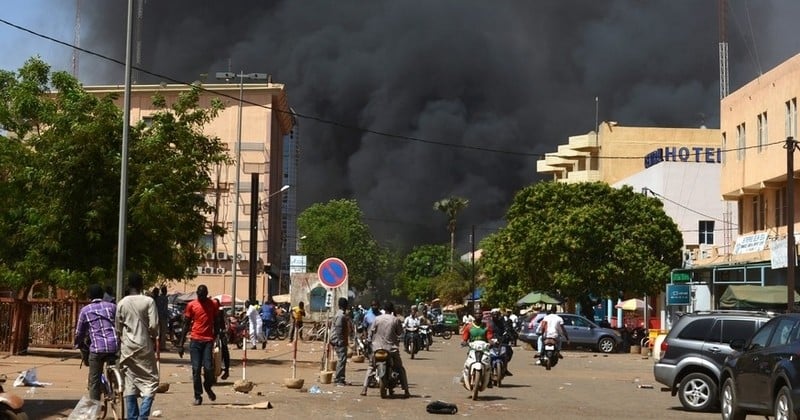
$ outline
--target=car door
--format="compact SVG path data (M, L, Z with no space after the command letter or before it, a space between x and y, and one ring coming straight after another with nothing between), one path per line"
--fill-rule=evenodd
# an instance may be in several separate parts
M576 315L565 315L561 317L565 320L564 326L567 333L572 344L587 345L594 345L595 341L592 336L592 331L590 327L590 323L584 318Z
M771 335L775 330L780 319L776 318L767 323L753 335L745 350L738 358L735 365L734 375L737 399L740 405L748 407L762 407L764 399L770 390L761 388L766 388L766 382L764 381L762 372L765 367L766 359L764 356L764 350L769 344Z
M726 357L732 353L732 351L729 345L732 339L738 339L747 340L754 334L757 328L758 319L719 318L715 322L711 329L709 334L702 346L701 350L701 354L711 362L715 366L721 367Z

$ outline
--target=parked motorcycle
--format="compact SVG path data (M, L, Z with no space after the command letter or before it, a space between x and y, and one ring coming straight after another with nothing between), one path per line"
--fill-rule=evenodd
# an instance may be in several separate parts
M489 354L491 363L491 379L489 383L500 387L505 376L507 364L507 346L493 339L489 350Z
M289 323L285 320L282 319L280 320L273 321L273 325L270 327L268 340L283 340L287 338L289 329Z
M436 323L432 325L431 331L433 336L439 336L447 340L448 340L452 337L453 333L452 331L448 329L444 323Z
M28 420L28 416L23 410L24 400L22 397L15 394L5 392L2 385L7 379L5 375L0 375L0 418L12 420Z
M430 347L432 343L432 334L428 325L422 325L419 327L420 343L420 348L424 348L425 350L430 351Z
M463 379L463 384L466 389L472 393L472 399L476 400L480 391L484 391L490 384L491 368L491 361L489 353L489 343L479 340L469 343L470 349L462 371Z
M374 352L374 373L380 392L381 398L386 398L390 395L394 395L394 388L401 386L401 371L402 367L398 368L394 366L393 359L388 351L383 349L379 349Z
M409 327L405 329L405 338L406 350L410 355L411 359L414 359L416 354L422 346L418 327Z
M543 345L543 350L540 355L540 364L546 368L546 370L549 370L557 364L559 359L559 352L557 344L557 338L544 338Z

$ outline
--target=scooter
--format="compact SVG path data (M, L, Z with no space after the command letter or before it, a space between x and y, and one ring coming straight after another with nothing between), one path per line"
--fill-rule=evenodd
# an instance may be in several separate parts
M410 358L414 359L416 354L419 350L421 346L420 339L420 335L417 327L409 327L405 329L405 335L406 351L410 354Z
M379 349L374 351L374 365L375 376L380 392L381 399L394 394L394 388L401 386L401 373L400 368L395 367L390 352L384 349Z
M248 320L246 317L242 320L235 316L228 316L228 323L227 332L228 343L234 343L239 350L243 347L243 340L249 336L248 327Z
M444 323L438 323L433 324L432 331L433 336L439 336L447 340L448 340L452 337L453 333L446 327Z
M490 385L491 369L491 361L489 353L489 343L479 340L469 343L470 350L464 365L463 374L463 384L466 389L472 393L471 398L477 401L478 393L485 390Z
M540 355L540 364L545 367L548 371L558 363L559 357L559 352L556 338L543 338L543 350Z
M0 418L12 420L28 420L27 414L23 412L24 399L16 394L8 393L5 392L2 385L7 379L5 375L0 375Z
M421 345L420 348L425 348L425 350L430 351L430 347L432 343L432 336L429 325L420 325L419 330L420 341Z
M490 386L493 385L500 387L505 375L507 363L507 356L506 345L503 344L493 339L489 352L491 363L491 375Z

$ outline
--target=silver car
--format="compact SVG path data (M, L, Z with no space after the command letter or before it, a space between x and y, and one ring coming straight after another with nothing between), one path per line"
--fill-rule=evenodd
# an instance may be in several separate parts
M557 313L564 321L564 327L569 337L571 346L588 347L604 353L613 353L623 341L620 333L614 329L601 327L583 316L575 314L561 313ZM531 344L535 347L537 344L538 336L535 332L530 330L528 325L532 318L528 317L522 326L519 336L519 340Z

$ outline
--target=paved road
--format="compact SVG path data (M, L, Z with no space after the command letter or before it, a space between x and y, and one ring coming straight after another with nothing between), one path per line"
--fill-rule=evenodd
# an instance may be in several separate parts
M424 352L413 361L404 355L413 397L407 400L393 399L381 400L376 389L370 389L367 397L360 397L360 386L338 387L322 384L320 394L311 394L306 391L317 382L322 345L318 343L300 343L296 376L305 380L304 390L289 390L283 386L283 379L291 376L291 347L285 342L272 342L266 350L248 351L247 379L256 383L250 394L235 393L230 385L242 375L240 360L243 352L232 347L236 368L232 377L216 386L218 400L212 404L206 397L203 406L192 407L191 369L186 359L179 359L176 353L165 353L162 358L162 378L171 384L169 392L157 396L154 408L166 419L193 417L199 419L229 416L245 419L277 416L295 418L394 418L407 420L422 416L437 417L426 413L425 406L434 399L458 404L458 415L485 418L499 415L511 419L555 417L561 419L585 418L604 419L639 418L670 419L717 419L719 413L693 413L682 410L677 399L662 391L652 378L652 360L629 354L604 355L592 352L568 351L560 364L549 372L533 364L531 351L517 346L511 366L513 377L507 378L502 388L490 389L481 394L478 401L471 401L463 387L456 382L466 354L456 338L446 341L438 338L430 352ZM26 397L27 411L32 419L65 419L85 391L87 368L80 369L76 353L69 351L39 351L27 356L7 356L0 359L0 373L7 373L10 382L19 371L36 366L39 380L53 384L40 388L7 388ZM348 381L362 383L366 365L352 362L348 364ZM268 400L274 407L267 411L237 408ZM653 385L652 390L639 385Z

